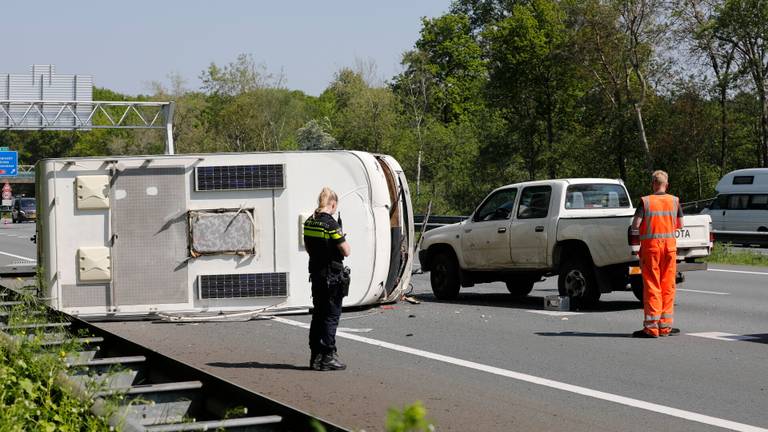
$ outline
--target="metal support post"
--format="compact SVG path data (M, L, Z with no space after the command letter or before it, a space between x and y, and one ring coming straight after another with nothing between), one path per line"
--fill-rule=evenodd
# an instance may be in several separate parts
M175 102L171 101L166 105L162 108L165 112L166 128L166 146L165 155L171 155L175 154L174 150L173 127L172 123L174 114Z

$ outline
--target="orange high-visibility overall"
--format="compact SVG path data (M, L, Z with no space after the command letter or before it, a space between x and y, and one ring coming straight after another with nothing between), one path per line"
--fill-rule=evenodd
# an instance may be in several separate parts
M676 243L675 232L677 225L679 202L678 198L672 195L664 194L654 194L642 198L644 207L643 215L639 230L640 238L640 260L642 269L644 305L644 324L643 329L647 334L656 336L669 334L672 328L674 307L676 268Z

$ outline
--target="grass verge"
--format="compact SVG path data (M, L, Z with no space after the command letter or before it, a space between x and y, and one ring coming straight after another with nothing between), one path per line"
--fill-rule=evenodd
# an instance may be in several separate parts
M76 347L70 346L63 346L54 351L45 349L42 343L43 335L40 333L29 336L20 334L14 336L24 336L14 340L7 337L0 338L0 432L31 431L111 431L106 421L91 414L89 403L81 400L57 384L56 379L65 369L64 356ZM16 306L12 309L8 321L8 325L28 324L41 321L40 316L29 312L43 308L32 303Z
M764 254L747 249L739 248L735 248L730 244L716 243L710 255L706 260L708 263L719 264L758 266L768 266L768 254Z

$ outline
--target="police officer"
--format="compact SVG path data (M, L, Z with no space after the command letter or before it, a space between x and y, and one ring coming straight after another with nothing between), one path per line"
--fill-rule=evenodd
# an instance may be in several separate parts
M348 289L348 270L343 265L343 259L350 255L350 247L342 231L340 224L333 218L338 204L338 195L328 187L324 187L318 198L318 206L312 216L304 223L303 232L306 251L309 255L309 269L313 302L312 318L309 334L309 343L311 352L310 368L314 370L342 370L347 367L338 359L335 337L341 313L342 300Z
M657 169L652 175L652 186L654 193L643 197L636 211L632 224L632 229L637 230L640 238L640 262L642 270L644 307L643 329L633 332L632 337L653 338L678 334L680 330L672 327L674 308L676 274L676 244L675 231L683 226L683 213L677 197L666 193L668 185L668 173Z

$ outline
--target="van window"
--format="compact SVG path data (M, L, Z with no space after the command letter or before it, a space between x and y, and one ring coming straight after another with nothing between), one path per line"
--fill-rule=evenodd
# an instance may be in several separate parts
M727 210L743 210L748 208L749 204L749 200L750 196L745 194L740 195L728 195Z
M717 195L717 196L712 202L709 207L711 210L722 209L726 209L727 207L728 195Z
M566 193L565 208L570 209L620 208L626 208L630 207L630 200L625 190L621 185L615 184L578 184L568 186Z
M732 184L737 185L749 185L753 184L754 180L754 176L734 176L732 183Z
M752 196L749 205L749 209L760 210L768 210L768 194L757 194Z

